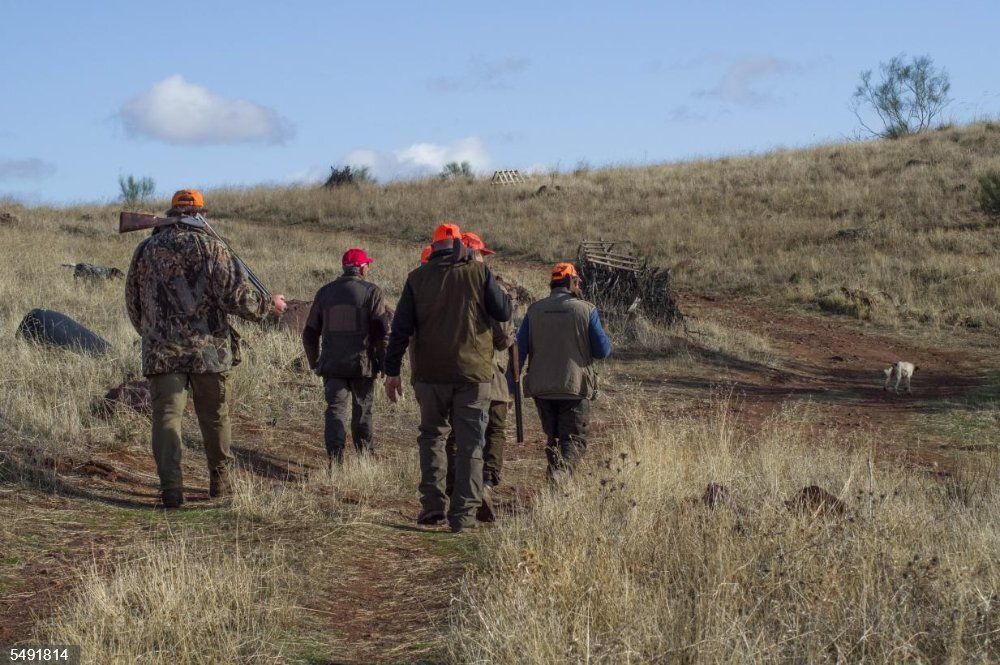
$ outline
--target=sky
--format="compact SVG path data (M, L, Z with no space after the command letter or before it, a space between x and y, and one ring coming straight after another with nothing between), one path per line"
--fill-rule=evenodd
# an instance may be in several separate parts
M956 122L995 116L1000 108L1000 76L987 52L1000 22L1000 2L822 2L774 0L768 3L686 2L297 2L51 2L44 0L0 0L0 196L32 203L110 202L117 196L119 175L150 176L163 196L179 188L313 182L324 177L334 165L369 166L380 181L433 175L448 161L468 161L478 173L502 168L571 170L578 165L640 164L762 151L854 137L858 124L848 104L860 73L900 53L929 55L951 75L953 101L945 115Z

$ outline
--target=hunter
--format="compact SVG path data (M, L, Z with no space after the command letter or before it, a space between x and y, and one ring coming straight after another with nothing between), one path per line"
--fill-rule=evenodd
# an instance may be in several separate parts
M231 494L230 466L232 461L229 404L232 392L230 370L240 362L239 336L229 325L228 314L256 322L285 311L285 296L266 297L252 285L242 264L233 256L224 243L206 231L203 196L196 190L180 190L174 194L167 217L175 221L158 227L135 250L126 279L126 303L130 321L142 339L142 372L149 379L152 405L152 447L160 482L162 506L170 509L179 507L184 503L181 461L182 447L181 421L190 387L207 457L211 498Z
M509 350L514 344L514 329L512 321L502 322L490 319L493 347L493 360L488 412L483 453L483 477L484 499L478 517L480 521L492 521L492 512L489 506L489 500L492 490L499 485L502 468L504 447L506 440L506 424L511 398L507 377L509 361ZM462 241L473 261L484 262L486 256L494 254L474 232L462 233ZM448 466L447 489L450 496L453 488L454 478L455 436L454 429L447 440Z
M368 280L373 261L364 250L355 248L347 251L342 258L343 275L322 287L315 296L302 336L302 341L309 367L323 378L327 405L325 417L325 445L331 468L343 462L349 411L352 440L358 455L375 452L372 434L372 412L375 380L382 371L392 315L385 304L382 289Z
M550 295L529 307L517 333L517 340L522 366L527 362L524 384L525 394L534 398L543 430L547 436L546 453L550 481L557 482L570 474L585 453L591 401L597 394L597 376L593 361L609 357L612 349L595 306L581 298L581 279L571 263L559 263L551 270Z
M455 534L476 527L476 515L482 500L484 438L489 408L494 346L490 320L510 321L512 304L484 263L471 260L461 241L461 231L456 224L444 222L435 229L429 261L410 272L397 305L385 361L385 388L388 398L395 403L402 395L401 367L408 346L413 342L412 368L415 395L420 408L419 445L421 510L417 522L423 525L439 524L446 519ZM455 488L450 498L446 492L447 459L444 442L453 427L456 435Z

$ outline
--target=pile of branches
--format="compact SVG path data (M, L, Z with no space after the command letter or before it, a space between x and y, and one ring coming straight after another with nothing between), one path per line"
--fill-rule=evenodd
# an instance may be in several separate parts
M651 321L667 326L673 326L683 322L683 315L679 307L677 295L672 286L671 268L649 266L647 261L636 253L631 242L612 243L601 241L585 241L579 246L577 268L584 281L583 288L585 298L594 303L610 320L625 321L640 314Z

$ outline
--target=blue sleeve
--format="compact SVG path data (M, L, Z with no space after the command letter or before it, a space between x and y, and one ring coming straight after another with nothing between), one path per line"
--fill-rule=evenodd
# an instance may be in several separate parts
M604 359L610 356L612 351L611 343L601 323L598 311L594 309L590 317L588 330L591 352L592 357L596 359Z
M530 342L530 334L528 320L526 316L522 321L517 333L517 341L520 365L523 369L527 358Z

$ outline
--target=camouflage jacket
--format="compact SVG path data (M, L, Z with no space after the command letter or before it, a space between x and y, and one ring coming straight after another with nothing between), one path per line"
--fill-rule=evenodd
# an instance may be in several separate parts
M142 339L142 370L144 375L168 373L214 373L226 371L239 362L239 338L229 324L227 315L232 314L257 322L270 313L272 304L250 284L243 266L234 259L224 244L201 229L183 223L156 228L152 235L137 246L126 279L126 301L129 318Z

